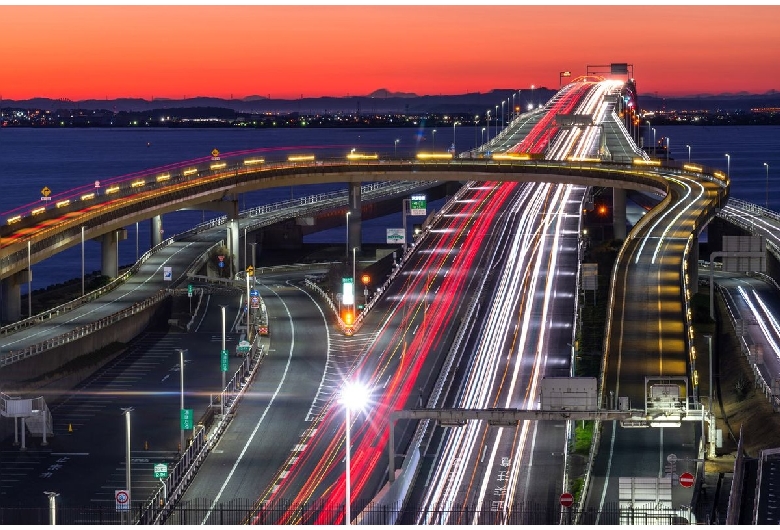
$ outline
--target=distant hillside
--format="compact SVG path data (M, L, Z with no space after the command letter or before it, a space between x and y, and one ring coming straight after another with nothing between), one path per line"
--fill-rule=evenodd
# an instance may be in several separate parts
M54 111L60 109L134 111L204 107L229 109L243 113L279 113L322 114L351 113L371 114L380 113L420 114L429 113L445 114L450 113L484 115L487 110L495 111L495 106L510 99L524 110L532 100L534 104L545 103L557 91L541 87L533 90L495 89L487 93L471 93L459 95L418 95L410 93L394 93L382 88L364 96L304 98L290 100L269 98L255 95L240 99L227 99L207 97L197 97L182 99L156 98L150 101L138 98L123 98L112 100L94 100L73 101L62 99L38 98L17 101L5 99L0 100L0 107L9 108L38 109ZM653 111L668 110L747 111L754 108L780 108L780 93L774 90L764 94L740 94L700 95L681 97L665 97L654 94L637 94L640 109Z

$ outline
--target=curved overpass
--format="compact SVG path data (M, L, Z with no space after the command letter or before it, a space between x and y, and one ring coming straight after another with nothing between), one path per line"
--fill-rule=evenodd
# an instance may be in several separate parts
M131 188L124 190L125 196L112 195L102 196L103 201L92 204L96 199L77 200L36 215L29 214L2 228L2 247L0 251L0 278L5 278L27 268L29 251L29 263L34 264L82 241L81 226L85 227L85 238L94 238L115 231L136 222L172 211L222 202L234 194L298 184L304 179L307 184L391 181L437 181L480 180L566 183L667 192L669 186L658 169L611 163L468 159L460 159L452 161L383 160L354 163L332 160L315 161L307 163L287 163L271 164L261 169L249 169L238 164L218 171L208 170L211 174L195 178L174 174L171 183L138 193ZM718 171L699 174L708 180L726 183L717 177Z

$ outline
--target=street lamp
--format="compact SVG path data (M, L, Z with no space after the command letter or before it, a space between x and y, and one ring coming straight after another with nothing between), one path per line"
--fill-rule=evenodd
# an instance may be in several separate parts
M504 117L505 115L504 106L506 102L502 100L501 105L501 127L503 131L504 125Z
M435 151L435 139L436 129L433 129L432 132L432 151L436 152Z
M221 349L220 356L222 356L226 350L226 308L223 304L221 307L222 326ZM225 388L226 384L225 380L226 376L226 372L221 369L222 378L222 382L220 402L220 412L223 418L224 416L224 412ZM247 329L247 336L249 332ZM222 361L221 357L219 361Z
M530 108L533 108L534 106L534 89L535 87L532 83L531 88L531 101Z
M356 282L355 284L356 276L356 253L357 247L353 247L352 251L353 255L352 281L353 291L353 296L354 298L353 302L353 306L355 309L357 305L356 302L357 297L356 294Z
M50 525L56 525L56 497L60 495L57 492L45 491L43 493L48 496L49 500Z
M126 489L128 497L128 523L130 523L132 511L131 509L132 505L131 482L131 448L130 425L131 427L130 418L130 413L134 410L131 406L127 408L122 408L123 414L125 415L126 431L126 471L125 475L126 485Z
M516 119L515 118L515 99L516 95L514 92L512 95L512 120Z
M86 295L85 294L85 252L84 248L85 240L85 228L82 224L81 229L81 251L82 273L82 296Z
M482 149L484 152L484 137L486 128L484 126L481 131L482 132L481 139L481 143Z
M497 104L495 107L495 131L494 138L497 137L499 132L498 127L498 111L499 107Z
M686 144L686 146L688 149L688 163L692 162L691 161L691 146Z
M489 109L486 113L487 117L487 141L489 144L490 140L490 115L491 111Z
M725 156L727 159L727 177L730 177L730 156L729 154L725 154Z
M365 386L355 383L347 383L342 390L341 395L341 403L345 409L346 420L345 424L346 442L345 446L346 450L345 510L345 525L351 525L350 501L351 495L351 471L350 467L351 447L350 433L351 427L350 411L353 409L359 411L364 407L368 400L369 396L369 391Z
M455 142L455 129L456 125L460 124L460 122L454 121L453 124L453 148L454 150Z
M180 355L180 418L183 414L184 408L184 353L188 350L184 349L178 348L175 350L178 351ZM184 429L182 423L180 431L180 450L183 454L184 448Z
M646 122L648 126L648 139L649 141L649 137L651 129L651 123L648 119Z
M397 144L398 146L399 139L395 139L394 144L394 157L397 157Z
M349 216L351 212L347 210L346 215L346 239L345 248L346 252L345 256L345 260L348 260L349 248Z
M670 143L670 139L667 135L666 140L666 161L668 164L669 157Z
M769 164L765 162L765 163L762 164L766 167L766 202L765 206L768 210L768 206L769 186L769 176L768 171L769 173Z

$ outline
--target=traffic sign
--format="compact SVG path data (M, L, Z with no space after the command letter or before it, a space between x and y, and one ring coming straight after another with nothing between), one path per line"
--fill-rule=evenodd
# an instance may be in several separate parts
M221 349L221 360L220 364L222 373L223 372L227 372L228 370L229 364L228 355L228 351L227 349L223 349L222 351Z
M248 353L251 349L251 344L247 341L245 340L241 340L237 346L236 351L239 354L244 354Z
M97 179L94 183L95 188L99 188L100 186L100 181L98 180Z
M689 488L693 486L694 482L694 476L688 472L683 472L679 477L679 484L685 488Z
M129 511L130 507L130 500L129 493L125 490L115 490L115 495L116 511Z
M667 456L667 462L673 464L677 462L678 458L676 455L672 453Z
M560 495L560 504L564 507L568 508L572 506L573 502L573 496L570 492L565 492Z
M246 270L248 276L253 276L254 274L254 267L251 265L249 265Z
M154 474L154 478L164 479L168 477L168 466L164 462L159 464L155 464L153 470Z
M193 429L194 422L193 421L193 409L180 409L180 422L182 430L188 430Z
M190 297L191 298L193 294L193 288L192 284L188 284L188 297Z

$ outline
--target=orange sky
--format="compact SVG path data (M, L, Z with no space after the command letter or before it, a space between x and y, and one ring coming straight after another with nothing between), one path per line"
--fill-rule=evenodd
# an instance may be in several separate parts
M420 95L486 92L494 88L524 89L533 85L557 89L561 70L570 70L574 76L585 74L587 66L623 62L631 64L639 93L666 95L746 91L757 94L780 88L780 6L631 6L612 5L526 6L520 5L468 6L321 6L182 6L19 6L1 5L0 10L0 97L7 100L40 97L79 99L216 96L226 98L259 95L275 98L362 95L381 88Z

